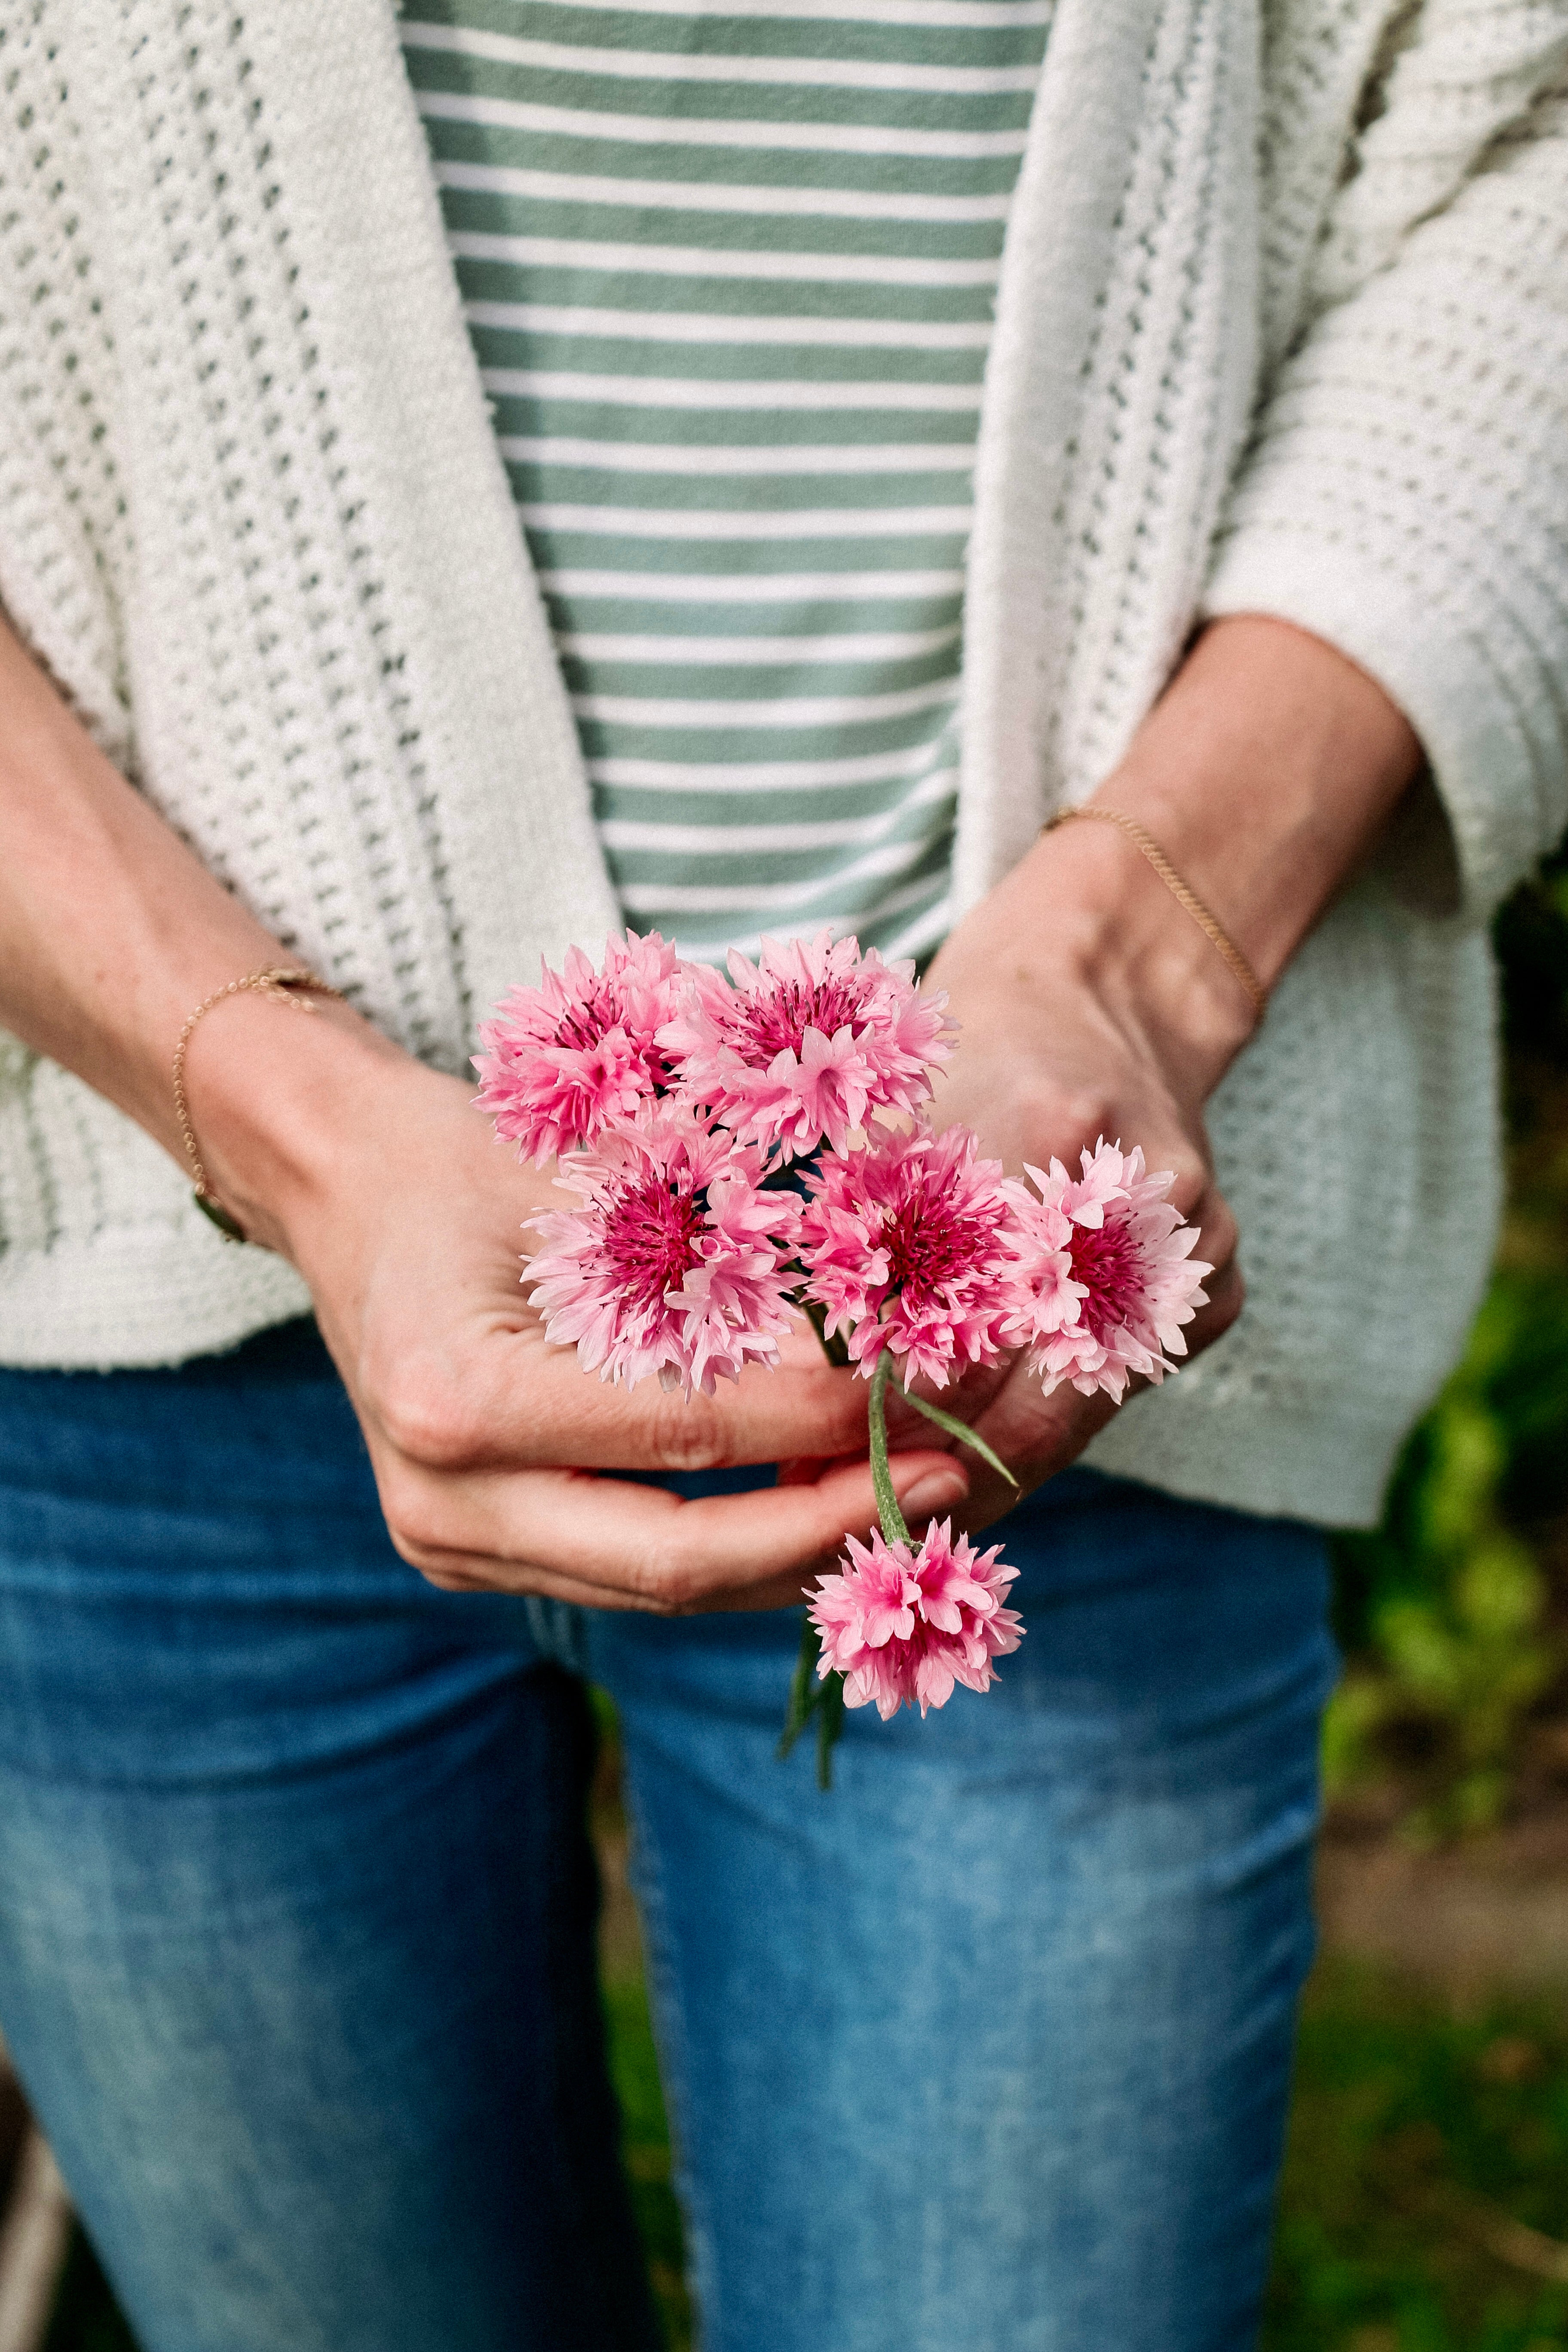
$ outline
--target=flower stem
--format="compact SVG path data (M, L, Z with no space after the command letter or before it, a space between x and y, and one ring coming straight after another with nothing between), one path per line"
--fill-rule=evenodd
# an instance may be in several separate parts
M819 1790L826 1792L832 1788L832 1749L841 1733L845 1710L844 1680L843 1675L834 1670L822 1684L820 1709L817 1725L816 1757L816 1780Z
M814 1714L816 1717L816 1777L819 1790L832 1789L832 1750L841 1733L845 1712L844 1676L836 1670L820 1678L816 1672L821 1645L817 1629L808 1614L803 1625L801 1643L791 1683L784 1729L777 1750L781 1759L787 1756ZM892 1366L891 1353L884 1349L872 1378L868 1409L871 1469L879 1520L885 1541L913 1541L902 1515L890 1477L885 1410L886 1394Z
M912 1542L911 1533L903 1518L890 1475L885 1412L886 1392L892 1367L892 1354L884 1349L872 1379L868 1409L871 1471L883 1540Z
M800 1646L790 1684L784 1724L777 1751L780 1760L787 1757L821 1700L821 1688L815 1673L821 1646L817 1630L808 1614L804 1617Z
M843 1333L829 1334L826 1328L826 1309L817 1302L797 1292L793 1302L810 1322L829 1361L837 1368L847 1368L850 1360L847 1342Z
M816 1671L821 1646L819 1632L808 1614L803 1623L801 1643L791 1681L784 1729L776 1750L781 1760L788 1756L814 1713L816 1717L816 1779L819 1789L826 1791L832 1788L832 1750L841 1733L845 1710L843 1675L836 1670L819 1679Z

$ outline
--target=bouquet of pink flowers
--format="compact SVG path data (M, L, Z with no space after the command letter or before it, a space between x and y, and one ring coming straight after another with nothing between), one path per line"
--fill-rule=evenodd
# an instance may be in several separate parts
M850 939L763 943L758 963L732 952L727 975L682 961L660 937L609 940L600 970L576 949L537 986L513 989L481 1032L479 1102L526 1161L555 1160L576 1205L531 1219L543 1243L523 1274L551 1340L575 1347L582 1368L629 1387L649 1375L688 1392L778 1360L778 1341L804 1313L833 1356L868 1380L870 1461L880 1523L810 1595L781 1753L816 1714L819 1780L826 1788L844 1706L942 1706L958 1684L983 1693L1025 1629L1003 1598L1017 1571L933 1519L918 1543L900 1515L889 1468L885 1395L890 1380L911 1407L1011 1476L976 1433L907 1382L942 1389L957 1374L1023 1349L1047 1393L1062 1383L1121 1399L1133 1376L1159 1382L1186 1350L1181 1329L1205 1300L1195 1234L1168 1202L1172 1176L1145 1173L1142 1153L1100 1140L1072 1178L1059 1161L1009 1181L966 1129L928 1124L933 1075L953 1050L944 996L922 996L910 964L888 963Z

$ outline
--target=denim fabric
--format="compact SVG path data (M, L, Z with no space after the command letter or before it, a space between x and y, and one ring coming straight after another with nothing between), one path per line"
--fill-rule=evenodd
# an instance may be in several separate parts
M619 2173L592 1969L594 1880L581 1819L593 1742L579 1675L607 1685L620 1710L652 1985L708 2352L1241 2352L1253 2341L1288 2082L1293 2005L1312 1947L1308 1882L1317 1717L1331 1672L1321 1536L1072 1472L1004 1523L1029 1634L986 1699L962 1693L930 1719L850 1717L831 1795L816 1791L805 1742L786 1765L773 1755L798 1614L657 1620L433 1591L392 1552L348 1401L308 1324L174 1373L0 1373L0 2023L147 2352L640 2352L654 2340Z

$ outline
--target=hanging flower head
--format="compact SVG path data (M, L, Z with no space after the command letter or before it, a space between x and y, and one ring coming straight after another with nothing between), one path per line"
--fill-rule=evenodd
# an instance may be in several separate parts
M611 1120L628 1118L670 1087L670 1070L656 1037L678 1002L682 969L673 946L654 932L641 939L628 931L624 940L608 940L602 973L574 947L567 950L562 976L543 967L539 987L514 987L479 1033L485 1050L474 1059L481 1079L478 1104L492 1115L499 1135L518 1142L521 1157L539 1164L591 1141Z
M668 1106L602 1133L594 1152L565 1163L560 1181L583 1196L577 1210L545 1213L531 1221L544 1241L524 1275L552 1341L575 1345L582 1368L629 1387L655 1373L663 1386L712 1393L717 1377L736 1378L749 1360L777 1364L779 1339L792 1328L787 1300L796 1276L790 1265L800 1206L792 1193L759 1192L760 1154L708 1128L681 1107Z
M826 1140L835 1151L879 1108L914 1112L930 1098L930 1066L948 1057L953 1027L944 1015L945 996L923 999L914 985L912 963L886 964L874 950L863 954L853 938L834 942L826 930L811 942L763 940L756 966L736 950L729 958L730 984L710 970L694 970L679 1010L660 1035L660 1045L679 1067L682 1088L740 1136L788 1157L805 1157Z
M1207 1297L1200 1284L1213 1267L1190 1256L1200 1235L1168 1202L1172 1173L1145 1174L1142 1150L1125 1153L1102 1139L1081 1154L1081 1178L1071 1180L1055 1159L1048 1173L1027 1168L1039 1197L1017 1181L1005 1186L1023 1235L1027 1300L1011 1336L1032 1346L1031 1365L1043 1375L1047 1394L1065 1381L1087 1396L1101 1391L1120 1402L1134 1374L1158 1383L1187 1350L1182 1329Z
M907 1702L927 1709L945 1704L956 1683L984 1693L994 1679L993 1659L1016 1650L1024 1632L1021 1617L1000 1603L1017 1570L999 1564L1000 1545L979 1554L965 1536L953 1544L950 1522L931 1522L918 1549L904 1540L887 1541L876 1531L866 1547L849 1537L843 1571L822 1578L807 1608L821 1638L818 1675L837 1670L845 1675L845 1703L852 1708L873 1702L885 1720Z
M996 1361L1006 1343L1009 1327L1026 1308L1010 1207L998 1162L976 1159L974 1136L963 1128L896 1133L874 1125L864 1146L827 1158L805 1180L807 1197L801 1223L800 1256L806 1272L805 1295L826 1309L828 1332L847 1331L849 1357L869 1379L884 1349L942 1388L953 1370Z

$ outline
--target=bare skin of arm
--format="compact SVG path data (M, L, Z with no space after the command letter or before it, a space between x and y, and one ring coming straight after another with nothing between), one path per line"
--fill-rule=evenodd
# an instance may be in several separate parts
M495 1145L463 1082L426 1069L341 1004L306 1017L240 996L204 1019L190 1043L187 1090L212 1184L251 1236L299 1267L363 1426L394 1543L433 1580L667 1612L781 1605L873 1518L862 1384L826 1365L809 1333L788 1344L780 1371L752 1370L713 1400L604 1388L545 1342L517 1281L523 1218L561 1198ZM1249 1008L1225 966L1126 842L1108 826L1077 825L1044 840L952 935L935 971L965 1030L939 1105L1014 1167L1116 1133L1180 1175L1178 1196L1222 1270L1194 1344L1217 1337L1239 1306L1233 1224L1209 1171L1202 1104L1248 1034ZM191 1007L237 974L288 957L106 761L4 624L0 629L0 1025L83 1077L184 1162L168 1077L174 1043ZM1321 642L1271 622L1234 620L1208 630L1099 797L1143 821L1270 981L1375 835L1420 761L1407 724L1371 681ZM1017 1373L986 1383L965 1406L1029 1486L1073 1457L1106 1415L1069 1391L1047 1402ZM1011 1494L927 1444L922 1423L894 1466L905 1514L987 1521ZM691 1503L595 1471L691 1469L774 1460L790 1465L774 1491Z

